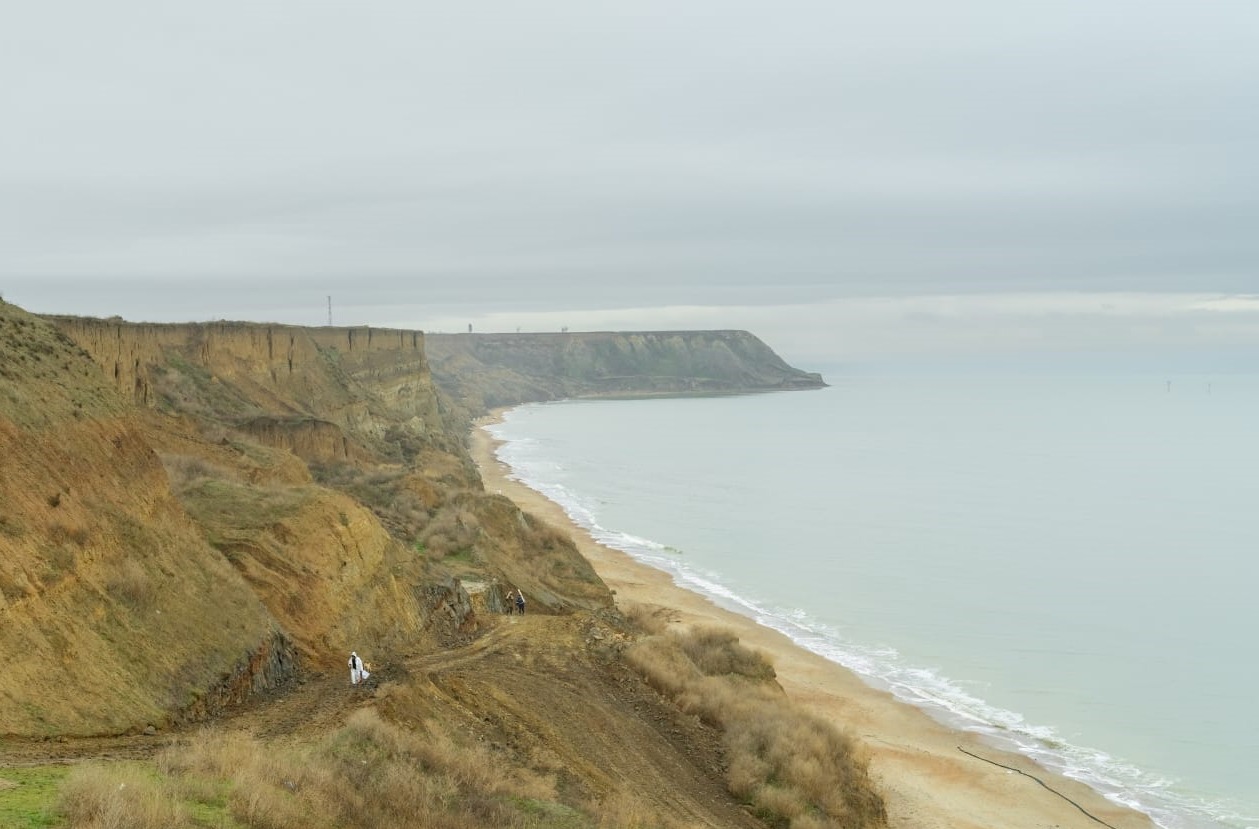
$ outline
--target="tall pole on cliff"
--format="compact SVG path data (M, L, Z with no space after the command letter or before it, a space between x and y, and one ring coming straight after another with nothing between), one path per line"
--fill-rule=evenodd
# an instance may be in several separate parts
M332 315L332 306L331 297L330 294L327 298L328 306L328 326L332 326L333 322Z

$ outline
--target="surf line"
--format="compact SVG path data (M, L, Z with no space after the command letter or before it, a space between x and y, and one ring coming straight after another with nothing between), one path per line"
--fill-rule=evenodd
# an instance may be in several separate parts
M1019 769L1002 764L969 751L957 745L958 750L965 754L974 758L1017 773L1030 778L1046 789L1070 803L1086 816L1109 829L1117 829L1115 827L1092 814L1075 801L1048 785L1041 779Z

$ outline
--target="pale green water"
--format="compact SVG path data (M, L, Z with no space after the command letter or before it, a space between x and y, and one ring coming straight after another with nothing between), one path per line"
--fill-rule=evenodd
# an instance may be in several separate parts
M1259 827L1259 716L1252 701L1257 686L1256 541L1259 537L1259 378L1177 378L1170 393L1160 377L972 378L857 378L820 391L719 398L570 402L517 408L494 433L509 441L500 454L521 479L555 499L605 540L674 573L679 580L780 630L955 724L985 732L1149 812L1165 827Z

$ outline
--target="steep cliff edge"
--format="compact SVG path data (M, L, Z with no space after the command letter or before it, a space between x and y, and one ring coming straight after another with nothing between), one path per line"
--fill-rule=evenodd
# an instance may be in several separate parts
M242 424L251 421L261 434L263 421L274 420L273 439L282 441L285 424L309 435L312 420L330 422L362 443L377 443L389 429L401 427L423 440L441 445L447 438L425 358L424 338L421 332L365 328L312 328L240 322L153 324L74 317L48 317L65 334L88 353L118 389L139 405ZM335 454L350 451L344 447L328 450Z
M218 706L283 681L294 667L291 646L275 621L241 577L206 542L171 493L161 463L145 438L143 423L132 406L113 390L80 348L46 322L0 302L0 619L0 650L6 668L0 675L0 731L23 734L109 734Z
M432 373L439 386L472 411L527 402L568 397L661 394L717 394L818 388L826 385L820 375L793 368L757 337L743 330L693 331L497 334L426 334L428 358Z

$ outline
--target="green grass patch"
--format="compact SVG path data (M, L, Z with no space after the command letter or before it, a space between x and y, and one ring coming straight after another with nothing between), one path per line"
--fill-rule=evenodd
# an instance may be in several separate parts
M593 826L591 819L574 809L558 802L526 797L512 797L511 801L521 813L525 815L538 825L548 827L548 829L588 829Z
M204 480L183 491L182 500L185 507L211 534L232 535L231 530L244 528L259 529L267 528L293 516L314 497L310 487L286 487L276 486L262 487L222 480Z
M61 824L61 820L55 815L54 810L59 787L70 771L69 766L40 766L32 767L0 769L0 826L16 829L34 829L38 827L53 827ZM10 788L6 783L17 784Z
M237 822L230 813L229 802L231 783L195 775L181 776L178 788L183 797L188 816L194 824L219 829L242 829L242 825Z

